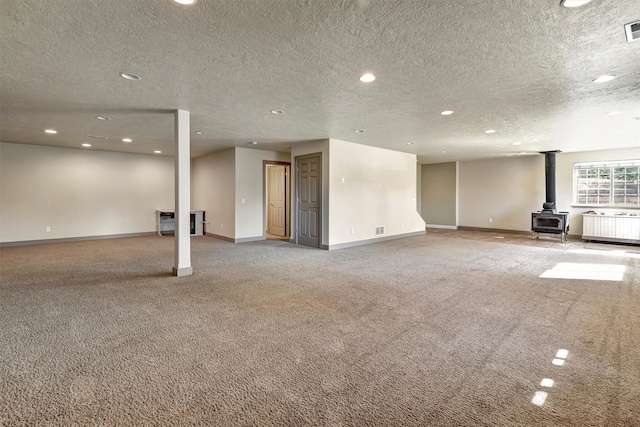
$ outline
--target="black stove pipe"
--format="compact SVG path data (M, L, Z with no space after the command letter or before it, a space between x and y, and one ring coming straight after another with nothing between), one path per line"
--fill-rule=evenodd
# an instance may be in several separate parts
M551 151L542 152L540 153L545 155L545 174L546 196L546 201L543 205L543 210L556 211L556 153L560 152L560 150Z

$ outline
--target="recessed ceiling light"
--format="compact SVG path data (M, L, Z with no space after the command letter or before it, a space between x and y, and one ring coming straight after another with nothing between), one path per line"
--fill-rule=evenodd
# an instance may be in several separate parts
M446 116L449 115L453 114L454 112L450 110L445 110L447 111L442 111L441 114L442 115Z
M618 115L623 113L620 111L612 111L605 114L610 116L613 115Z
M123 138L122 141L128 143L132 142L132 139L128 138Z
M490 129L488 130L486 130L485 133L490 134L492 134L496 132L496 130Z
M608 75L602 75L593 80L594 83L603 83L608 82L616 78L616 76Z
M442 153L447 153L447 151L443 150Z
M516 146L521 145L521 142L513 142L512 145Z
M110 121L111 119L110 117L102 116L97 116L96 118L99 120L106 121Z
M177 3L184 5L192 5L198 2L196 1L198 0L173 0Z
M250 144L252 145L256 145L259 143L256 141L251 141Z
M132 73L128 73L122 72L121 71L120 76L128 80L136 81L141 80L141 77L139 75Z
M416 143L414 142L407 142L408 145L413 145Z
M155 150L154 153L156 154L160 154L163 153L159 150Z
M584 5L590 2L592 0L561 0L560 5L564 7L571 8L579 7Z
M360 76L359 80L363 82L368 83L372 82L376 80L376 78L373 74L369 73L367 73Z
M203 135L206 133L202 131L195 131L195 134L199 135Z
M83 143L82 146L85 147L91 147L91 144L85 143Z
M52 134L57 134L57 131L52 129L47 129L46 128L45 133Z
M364 133L365 131L361 129L359 130L354 131L357 133Z
M282 110L271 110L271 113L273 114L280 115L278 114L282 114L285 112Z

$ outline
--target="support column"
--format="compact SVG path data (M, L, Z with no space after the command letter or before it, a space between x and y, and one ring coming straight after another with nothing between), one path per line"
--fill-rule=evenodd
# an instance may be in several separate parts
M190 124L190 111L176 110L174 114L175 118L175 123L174 127L175 135L175 264L173 268L173 275L178 277L192 274L190 247Z

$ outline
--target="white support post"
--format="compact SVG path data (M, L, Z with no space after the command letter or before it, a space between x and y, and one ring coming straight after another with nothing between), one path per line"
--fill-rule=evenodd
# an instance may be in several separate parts
M189 123L190 119L190 111L176 110L174 114L175 116L175 124L174 128L175 132L175 264L173 268L173 275L178 277L192 274L190 247L190 127Z

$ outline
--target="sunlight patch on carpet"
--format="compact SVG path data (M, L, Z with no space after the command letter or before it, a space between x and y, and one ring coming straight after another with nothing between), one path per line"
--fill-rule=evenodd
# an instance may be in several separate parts
M539 406L543 406L545 402L548 395L548 393L546 392L541 391L537 391L534 396L531 402L536 405Z
M640 259L640 253L627 252L626 250L612 250L590 249L576 249L574 250L570 250L569 252L577 254L583 254L603 256L633 258Z
M585 280L595 280L618 281L622 281L626 267L623 265L605 264L564 263L559 263L551 269L546 271L538 277L543 278L576 279Z

